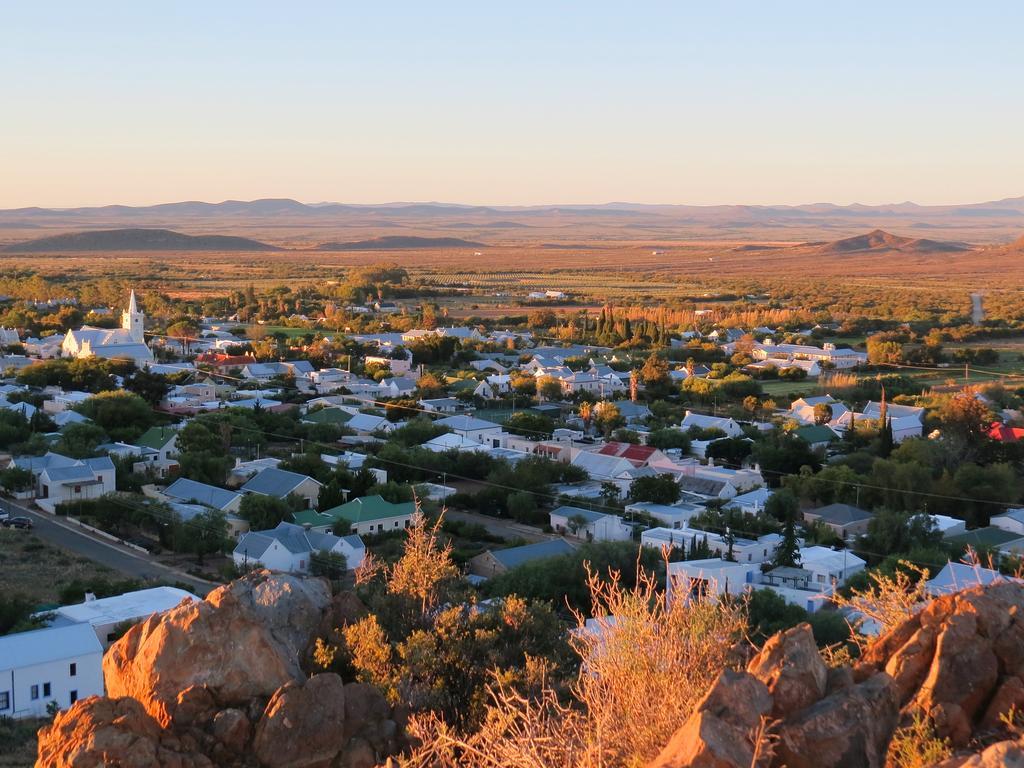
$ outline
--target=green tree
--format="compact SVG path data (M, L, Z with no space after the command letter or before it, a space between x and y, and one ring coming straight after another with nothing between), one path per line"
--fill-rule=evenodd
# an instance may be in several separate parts
M649 502L661 504L672 504L678 500L681 492L678 484L674 478L668 474L639 477L630 483L629 496L635 502Z
M107 435L101 427L92 423L82 422L70 424L64 428L60 438L54 446L54 451L71 458L81 459L95 456L99 445L107 441Z
M187 521L176 516L174 523L174 539L176 551L189 553L196 557L197 563L202 564L205 556L223 551L229 545L228 526L224 513L218 510L211 510L197 514Z
M257 494L247 494L242 498L239 510L239 515L249 522L252 530L257 531L271 529L277 526L280 522L290 520L293 512L291 506L284 500L269 496Z

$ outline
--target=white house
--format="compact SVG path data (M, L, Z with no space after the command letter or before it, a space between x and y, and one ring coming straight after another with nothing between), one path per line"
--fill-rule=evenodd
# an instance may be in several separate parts
M990 525L1008 532L1024 536L1024 508L1013 508L1002 514L990 517Z
M433 423L439 426L448 428L452 433L491 447L502 447L504 436L502 425L467 415L454 415L439 420Z
M626 541L630 539L632 530L618 515L601 513L577 507L561 506L550 512L550 525L556 532L565 533L592 541Z
M752 588L758 577L760 568L756 565L727 561L717 558L667 563L667 598L671 600L682 599L686 600L725 595L738 595Z
M730 544L727 535L688 528L677 529L661 528L654 528L643 532L641 536L641 545L660 549L663 546L683 548L688 552L696 545L700 546L705 542L712 553L720 557L729 554ZM755 539L750 539L733 536L731 546L736 562L757 564L771 560L782 538L778 533L761 535Z
M372 414L360 413L355 413L345 426L355 431L357 435L364 436L370 435L376 432L390 432L395 428L395 424L384 417Z
M737 509L743 512L756 515L763 510L772 493L770 489L763 487L733 497L725 507Z
M122 313L122 327L118 329L109 329L86 326L67 332L61 346L62 355L66 357L85 358L94 356L113 359L131 359L137 366L142 367L153 360L152 352L146 344L144 336L144 315L138 306L134 290L130 295L128 308Z
M18 457L11 461L11 466L27 469L32 472L35 479L36 504L47 511L54 512L57 505L66 502L98 498L115 490L115 467L109 456L79 460L49 452L41 457Z
M643 514L647 515L661 523L664 527L674 529L685 528L691 518L707 510L703 507L692 504L682 503L667 505L650 502L636 502L625 506L624 511L627 515Z
M742 429L736 421L729 417L718 417L695 413L687 410L681 423L683 432L693 427L704 429L717 429L722 431L726 437L738 437L744 434Z
M246 533L241 536L233 552L233 560L237 566L244 569L259 565L274 571L293 573L308 573L314 558L323 553L339 554L345 557L348 570L359 568L365 556L365 549L359 535L338 536L328 533L315 532L291 523L281 522L274 529Z
M45 717L49 703L54 702L62 709L68 708L80 698L104 695L102 664L103 647L88 624L72 624L67 626L52 627L0 636L0 715L14 718Z
M161 614L179 605L184 601L197 601L197 597L189 592L175 587L161 586L128 592L100 599L87 592L85 602L56 608L53 612L52 626L66 626L74 624L90 626L105 651L119 637L118 629L124 625L138 623L155 614Z

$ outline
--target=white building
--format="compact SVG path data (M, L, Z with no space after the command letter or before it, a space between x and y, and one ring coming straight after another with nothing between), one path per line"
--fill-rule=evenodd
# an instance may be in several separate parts
M658 521L665 527L673 529L685 528L692 517L706 511L704 507L685 503L679 503L671 505L667 505L650 502L637 502L625 506L624 510L627 515L634 514L645 514Z
M67 502L98 498L116 489L114 464L109 456L79 460L49 452L41 457L18 457L11 461L11 466L27 469L32 472L35 482L36 505L47 511L54 512L57 505Z
M496 448L502 447L505 436L501 425L467 415L454 415L439 420L433 423L439 426L448 428L452 433L481 444Z
M631 538L632 530L618 515L601 513L577 507L561 506L550 512L550 525L556 532L568 534L591 541L626 541Z
M105 651L118 637L124 625L138 623L155 614L161 614L179 605L184 601L197 601L197 597L189 592L175 587L161 586L129 592L100 599L87 592L84 603L59 607L53 611L52 626L89 625Z
M134 291L131 291L128 308L122 313L122 327L118 329L107 329L88 326L83 326L77 330L68 331L61 346L62 355L66 357L85 358L94 356L112 359L131 359L137 366L142 367L153 360L152 352L146 344L144 336L144 313L139 309Z
M328 533L319 533L291 523L281 522L273 529L242 534L233 552L233 560L238 567L245 568L261 565L271 570L292 573L308 573L314 558L324 553L339 554L345 557L348 570L358 568L363 562L365 551L362 540L355 534L341 537Z
M668 600L701 598L711 596L738 595L752 588L759 574L759 567L755 565L727 561L717 558L672 562L667 564L667 596Z
M704 429L717 429L722 431L726 437L738 437L744 434L742 429L736 421L728 417L718 417L695 413L687 410L681 423L683 432L693 427Z
M69 707L80 698L104 695L102 667L103 648L92 629L87 624L73 624L68 626L52 627L0 636L0 715L16 718L45 717L49 703L54 702L62 709Z

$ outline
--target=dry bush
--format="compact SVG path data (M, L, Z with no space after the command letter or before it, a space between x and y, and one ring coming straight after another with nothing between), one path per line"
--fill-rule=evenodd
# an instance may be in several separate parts
M640 570L635 588L625 588L614 571L605 580L590 572L588 578L597 626L587 629L581 615L571 642L580 660L580 671L564 704L551 684L544 684L537 696L527 696L497 683L491 690L492 701L482 729L468 736L456 733L435 716L413 717L411 731L422 745L405 762L415 768L497 768L547 768L551 766L576 766L580 768L607 768L643 765L655 756L729 662L731 650L745 628L742 604L707 599L677 600L667 605L652 576Z
M911 563L901 560L892 576L875 572L869 574L870 585L864 590L853 589L848 597L837 592L832 598L839 608L847 608L860 613L862 617L852 624L855 631L867 620L875 621L880 627L880 636L885 634L914 614L927 599L927 588L928 572ZM856 632L850 637L856 642L866 644L864 637Z
M886 760L886 768L925 768L936 765L952 756L952 749L948 739L941 739L936 734L931 720L920 712L915 712L910 724L895 731L889 745Z

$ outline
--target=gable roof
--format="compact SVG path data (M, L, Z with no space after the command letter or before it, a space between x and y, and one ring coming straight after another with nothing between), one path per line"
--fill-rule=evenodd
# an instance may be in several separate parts
M200 503L213 508L223 510L242 495L234 491L199 482L186 478L179 478L163 491L163 495L185 502L194 500Z
M874 518L874 513L851 505L840 503L835 503L811 510L807 513L814 515L826 522L837 525L846 525L867 520Z
M102 655L103 649L97 636L91 625L87 623L77 623L64 626L48 627L30 631L9 634L0 638L0 667L20 668L67 659L90 653Z
M310 479L319 486L319 482L308 476L274 467L265 469L253 477L241 487L241 492L249 492L284 498L301 484Z
M415 511L415 502L393 503L388 501L379 495L372 495L359 498L327 510L322 513L335 519L344 519L352 523L359 523L408 515L412 515Z
M574 506L566 506L562 505L551 511L551 515L569 518L576 517L580 517L587 523L595 523L610 515Z
M571 544L560 538L502 550L490 550L490 554L502 565L509 570L527 562L570 554L575 551Z
M167 426L153 426L136 439L133 444L139 447L150 448L154 450L160 450L174 439L177 434L176 430Z
M831 442L838 439L836 433L827 426L823 425L811 424L799 428L793 431L795 436L810 444L814 444L826 442Z
M478 431L496 429L500 429L500 425L496 423L473 417L465 414L451 416L438 420L434 423L439 426L446 427L454 431Z

